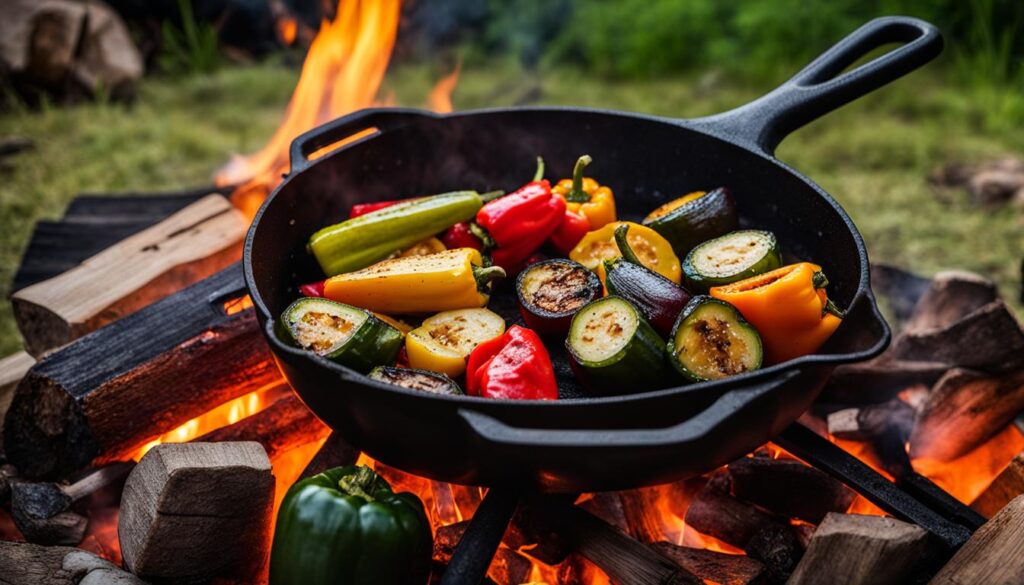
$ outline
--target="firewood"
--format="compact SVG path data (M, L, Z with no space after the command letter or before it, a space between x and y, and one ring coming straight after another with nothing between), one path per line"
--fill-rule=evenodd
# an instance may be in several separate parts
M991 376L967 370L953 369L937 382L917 418L914 430L909 440L911 457L950 461L969 452L983 443L1011 423L1015 416L1024 409L1024 370L999 376Z
M920 298L904 328L904 332L923 332L948 327L973 312L998 299L998 292L993 282L979 275L963 271L947 271L936 274L928 288Z
M60 546L41 546L32 544L0 541L0 582L6 585L146 585L145 581L117 567L111 563L89 552L75 548Z
M551 523L544 517L542 512L533 505L531 499L521 502L508 527L502 541L506 545L514 549L523 550L532 557L548 565L556 565L564 561L572 551L565 539L556 531L552 529ZM565 504L571 504L571 499L564 496L551 496L561 498Z
M801 558L804 552L799 539L791 526L782 524L771 524L759 530L751 539L744 548L745 552L751 557L762 562L768 570L770 582L779 584L787 582Z
M960 585L969 583L1011 585L1024 583L1024 496L1018 496L1008 504L988 522L975 532L973 536L940 571L929 585Z
M948 363L933 361L912 361L893 359L889 351L876 358L866 362L836 366L821 394L822 400L838 404L856 404L879 403L893 399L907 387L922 384L929 387L943 375L950 367Z
M959 367L976 369L994 373L1009 372L1024 366L1024 331L1011 310L1002 300L996 300L977 309L948 325L932 329L906 332L898 337L887 355L897 360L940 362Z
M33 357L23 351L0 359L0 457L3 453L3 441L2 437L3 421L13 399L14 393L18 384L35 362Z
M330 429L325 425L293 394L289 393L263 410L230 425L214 430L195 440L210 443L240 441L254 441L263 446L268 456L273 459L279 454L299 446L314 442L328 436ZM357 450L352 462L359 456Z
M895 326L901 326L910 316L917 302L929 286L929 279L922 277L898 267L878 262L872 262L870 268L872 288L896 320Z
M227 316L220 304L241 286L241 267L237 265L156 303L50 355L33 367L18 386L4 427L6 455L25 477L55 479L91 463L97 464L126 458L152 437L171 430L222 403L281 379L250 308Z
M618 493L628 529L629 534L641 542L646 543L658 542L666 538L660 520L660 515L656 510L654 506L657 495L652 489L646 488L625 490Z
M805 553L787 585L831 585L837 583L852 585L881 585L906 583L926 546L928 532L917 526L887 517L837 514L832 513L826 516L815 532Z
M866 405L859 408L851 408L833 412L828 417L828 432L836 438L868 442L882 466L894 476L899 477L912 470L905 446L913 430L916 413L914 407L898 398L883 403ZM838 512L843 510L832 510Z
M36 356L60 346L202 279L224 268L238 259L247 223L243 215L221 195L211 195L196 202L156 225L132 236L88 259L78 266L60 275L18 291L12 298L15 317L29 353Z
M257 574L266 564L275 482L266 453L259 444L251 442L231 443L205 443L161 444L150 450L140 461L128 478L123 492L119 517L118 534L125 565L139 577L183 581Z
M359 450L352 446L336 432L331 432L326 440L304 469L300 476L302 478L307 478L333 468L355 464L360 454Z
M991 518L1013 499L1024 493L1024 452L1013 459L1010 463L982 493L972 502L971 507L987 518Z
M852 490L825 473L796 460L755 455L751 457L745 457L728 464L732 485L732 494L736 497L781 515L800 519L817 524L830 512L841 512L847 510L856 495Z
M765 585L768 581L768 574L764 565L758 560L742 555L735 555L681 546L663 541L648 545L654 550L705 581L717 583L721 585Z
M759 509L753 505L739 500L714 485L708 484L692 501L685 517L686 524L691 528L740 548L745 548L757 532L770 525L783 523L783 519Z

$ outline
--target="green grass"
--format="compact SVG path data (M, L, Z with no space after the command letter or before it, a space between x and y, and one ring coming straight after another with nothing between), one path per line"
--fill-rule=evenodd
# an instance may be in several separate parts
M896 263L926 274L948 268L972 269L996 280L1008 298L1017 298L1019 264L1024 247L1024 211L1010 207L994 210L974 206L963 192L936 194L924 181L928 172L944 162L981 160L1010 153L1024 153L1024 133L1010 126L994 127L985 121L984 102L932 73L917 73L891 87L814 123L784 141L777 156L814 179L844 205L863 232L873 259ZM183 78L147 78L135 103L129 106L103 103L68 108L47 106L37 111L19 109L0 115L0 135L26 135L37 141L36 149L9 159L14 167L0 173L0 290L5 297L35 220L60 217L67 202L78 193L169 189L206 184L231 153L247 153L261 146L279 121L297 76L297 70L272 63ZM541 103L607 107L682 117L709 114L733 107L759 95L767 88L682 77L633 82L609 82L571 70L552 70L529 76L510 64L499 63L465 69L454 99L457 108L509 105L522 97L531 84L542 88ZM403 105L422 106L427 90L441 73L426 66L406 65L390 74L383 93ZM0 356L17 350L20 344L8 304L0 312Z

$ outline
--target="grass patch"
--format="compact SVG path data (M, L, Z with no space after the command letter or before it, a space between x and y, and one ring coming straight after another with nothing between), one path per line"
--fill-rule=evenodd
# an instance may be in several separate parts
M813 178L845 206L863 232L873 259L900 264L926 274L945 268L972 269L996 280L1007 298L1018 298L1020 256L1024 247L1024 213L1017 209L988 210L971 204L963 192L937 196L925 182L925 175L936 166L949 161L975 161L1008 153L1024 153L1024 136L1011 125L993 127L971 93L933 74L917 73L876 95L870 96L797 132L780 146L778 157ZM60 217L67 202L78 193L172 189L209 183L213 173L233 153L251 152L261 146L279 122L297 76L297 68L269 63L182 78L149 78L143 84L137 101L131 105L97 103L70 108L44 107L37 111L19 109L0 115L0 135L24 135L36 140L37 148L10 159L13 165L0 182L0 292L6 294L35 220ZM707 75L700 78L667 76L646 81L610 82L567 68L528 74L509 62L465 68L453 101L459 109L516 104L535 86L541 89L541 103L615 108L668 116L691 117L723 111L756 97L769 88L748 86ZM396 104L423 106L427 91L443 72L427 66L406 65L390 74L382 94L393 95ZM0 311L0 356L18 350L20 344L8 303Z

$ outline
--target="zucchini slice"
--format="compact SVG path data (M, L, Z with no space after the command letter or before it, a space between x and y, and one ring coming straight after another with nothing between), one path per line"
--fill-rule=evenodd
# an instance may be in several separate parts
M708 192L696 191L662 205L646 216L642 223L659 233L670 242L675 252L679 257L683 257L692 249L700 243L727 233L738 228L738 216L736 203L728 188L720 187Z
M466 359L476 346L483 342L494 338L504 333L505 323L503 318L490 310L477 308L443 311L423 321L421 326L409 332L406 336L406 347L411 367L442 373L452 377L460 375L465 371Z
M563 333L568 330L572 316L585 305L601 295L601 284L597 275L581 264L567 259L551 259L531 265L521 273L517 279L516 286L521 313L527 326L541 333Z
M690 291L707 292L711 287L725 285L779 268L782 264L782 258L776 238L772 232L759 230L742 230L729 233L701 244L691 250L684 260L683 271Z
M673 377L663 358L664 343L635 307L622 297L609 296L592 302L580 310L573 318L566 343L575 371L585 385L598 392L624 394L665 386Z
M367 378L410 389L443 395L464 395L458 384L446 375L421 369L392 367L393 366L379 366L370 371Z
M376 366L393 363L401 347L403 336L401 332L363 309L321 298L304 297L295 301L281 314L279 331L287 342L348 367L364 373Z
M695 381L716 380L760 368L763 356L761 339L756 329L744 320L737 309L725 301L702 295L693 298L680 314L671 338L666 347L669 360L675 369L689 379Z

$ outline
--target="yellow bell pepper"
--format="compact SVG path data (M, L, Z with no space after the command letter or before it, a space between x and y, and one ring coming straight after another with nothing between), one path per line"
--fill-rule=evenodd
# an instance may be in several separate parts
M566 211L582 215L588 219L590 226L590 230L596 230L616 220L616 208L613 192L609 187L600 185L596 180L582 175L584 169L592 160L590 156L584 155L576 162L573 179L562 179L551 189L554 194L566 200Z
M410 367L442 373L454 377L465 372L467 358L479 344L504 334L505 326L503 318L492 311L482 308L441 312L423 321L421 326L409 332L406 337L406 349Z
M669 242L654 230L633 222L612 222L599 229L587 233L570 253L569 258L597 272L603 284L605 275L604 268L604 260L611 260L622 256L615 240L615 229L623 224L629 226L627 239L633 251L643 265L677 284L681 282L681 265Z
M372 311L393 314L427 313L454 309L484 306L488 302L491 282L506 275L504 270L495 266L483 268L481 253L473 248L460 248L423 256L414 256L385 260L361 270L332 277L325 282L324 297Z
M436 237L430 237L419 242L400 252L397 257L424 256L440 252L446 250L444 243Z
M757 329L761 337L767 363L778 363L815 352L832 334L841 323L841 313L829 299L824 288L828 282L818 265L805 262L790 265L724 286L710 288L710 295L733 305L741 312L745 319Z

